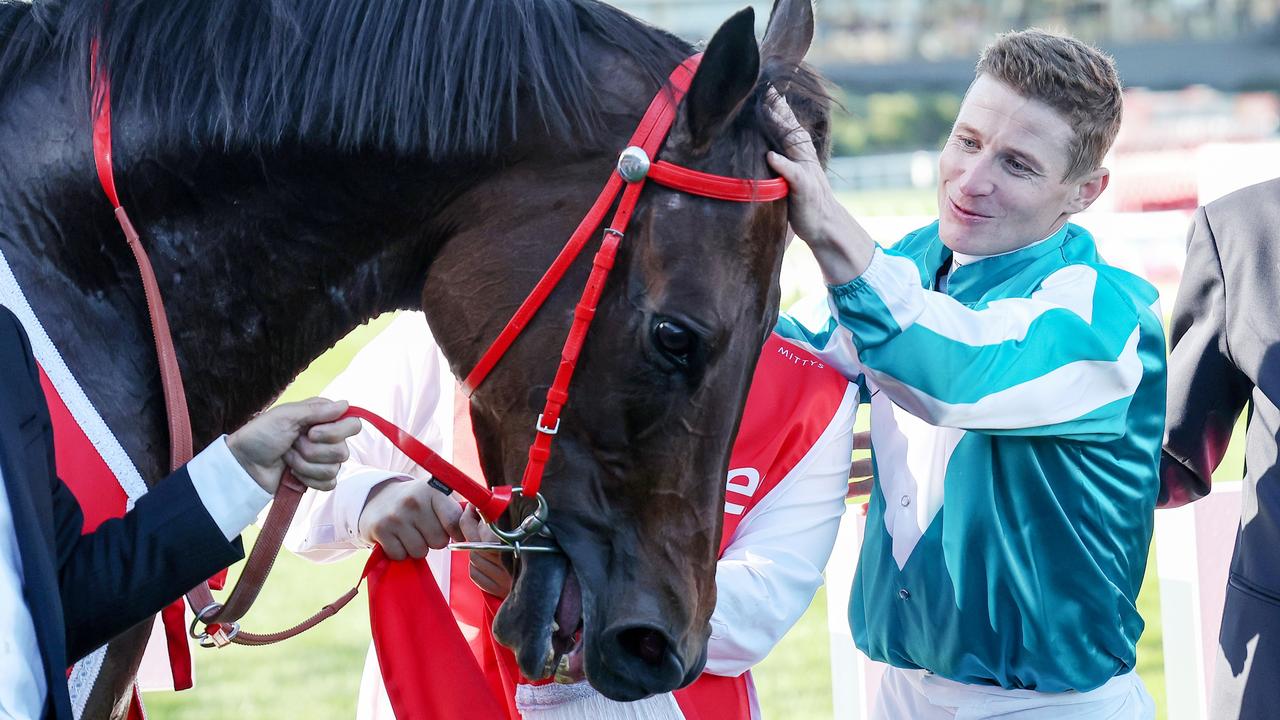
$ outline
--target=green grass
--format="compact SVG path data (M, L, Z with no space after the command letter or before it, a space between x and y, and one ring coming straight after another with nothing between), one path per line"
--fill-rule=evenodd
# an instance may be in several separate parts
M196 649L197 688L183 693L147 693L146 704L150 717L163 719L218 720L225 718L352 718L369 635L366 599L362 594L336 617L288 643L262 648L231 647L221 651ZM808 720L832 718L826 594L822 589L802 619L754 673L765 718ZM347 590L359 576L363 558L354 558L330 565L316 565L283 552L258 604L245 620L246 629L272 632L297 622ZM1152 558L1138 606L1148 626L1139 646L1139 672L1158 705L1158 719L1166 716L1158 591Z
M150 718L196 720L303 718L354 718L357 691L370 636L366 601L362 594L338 615L301 636L281 644L259 648L235 646L220 650L194 649L197 683L193 690L180 693L146 693L144 700ZM274 632L297 623L349 589L360 576L363 558L354 558L328 565L317 565L291 555L283 551L257 604L243 622L245 629L257 632Z

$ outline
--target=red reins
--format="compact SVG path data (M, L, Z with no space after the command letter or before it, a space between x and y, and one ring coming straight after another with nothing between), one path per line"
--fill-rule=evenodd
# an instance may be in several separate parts
M688 89L702 57L696 54L677 67L649 106L602 192L548 270L463 382L468 397L477 389L529 323L585 246L621 193L579 302L543 412L539 416L521 486L485 487L384 418L353 405L345 415L370 423L424 469L469 500L492 525L508 507L515 491L538 501L541 513L546 508L538 493L576 365L617 252L646 180L686 193L724 201L763 202L783 199L789 191L783 179L737 179L701 172L652 159L670 132L680 103ZM111 153L110 89L108 81L97 73L96 44L91 68L95 107L93 135L94 157L99 179L138 263L152 323L170 427L171 463L174 470L192 457L191 428L179 369L160 293L149 260L116 194ZM206 623L206 631L197 638L221 646L233 641L245 644L263 644L290 637L334 613L354 595L354 591L290 631L268 635L241 634L235 624L253 601L271 567L304 488L287 475L279 487L274 505L238 585L224 607L215 601L204 583L187 596L198 621ZM542 527L527 518L515 532L494 529L509 542L517 544Z

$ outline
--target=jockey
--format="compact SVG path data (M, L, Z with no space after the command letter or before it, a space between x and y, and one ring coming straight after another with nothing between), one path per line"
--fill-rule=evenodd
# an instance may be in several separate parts
M984 52L939 161L939 220L883 250L836 200L813 145L780 96L772 95L768 111L788 133L784 155L769 153L768 162L789 182L789 222L811 249L827 284L831 315L819 331L783 319L777 331L806 344L825 362L868 383L877 473L849 614L855 642L871 659L887 663L872 718L923 720L955 717L1151 719L1155 706L1135 671L1136 645L1144 624L1137 607L1153 526L1165 408L1165 338L1154 286L1102 260L1092 235L1069 219L1090 206L1108 185L1109 172L1101 164L1120 126L1121 90L1113 62L1098 51L1070 38L1030 29L1001 36Z
M585 685L522 686L515 696L524 717L758 718L759 714L748 669L761 661L804 612L821 582L845 505L852 448L852 424L859 395L856 387L806 353L772 336L761 356L731 459L720 560L717 569L717 598L704 676L686 689L637 703L613 703ZM335 492L306 494L285 544L295 552L318 562L331 561L378 542L391 557L418 556L456 536L460 511L456 502L428 485L424 474L377 434L365 432L350 440L352 458L343 468ZM405 313L361 351L325 391L330 396L344 398L385 416L445 455L452 446L453 384L420 313ZM466 554L429 553L427 562L461 620L487 636L487 623L459 611L478 591L466 578ZM361 719L394 718L371 647L363 678L357 715Z

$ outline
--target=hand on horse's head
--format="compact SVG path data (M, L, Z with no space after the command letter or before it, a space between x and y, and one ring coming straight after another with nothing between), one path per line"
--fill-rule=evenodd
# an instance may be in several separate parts
M249 475L266 491L274 495L287 465L298 481L310 488L321 490L333 490L338 467L350 456L346 441L360 431L360 421L355 418L338 419L348 408L347 402L313 398L305 401L282 404L261 413L227 438L227 444L232 454Z
M358 521L358 533L365 541L380 545L387 557L393 560L402 560L408 557L424 558L429 549L442 549L451 539L462 540L463 536L458 524L462 511L458 501L433 487L428 481L418 478L402 478L382 482L370 491Z
M771 88L766 96L765 111L771 121L784 131L787 144L782 153L770 151L766 159L771 168L786 180L789 188L788 207L788 220L792 229L812 250L828 284L843 284L859 277L869 264L876 244L836 198L810 135L799 122L785 99Z

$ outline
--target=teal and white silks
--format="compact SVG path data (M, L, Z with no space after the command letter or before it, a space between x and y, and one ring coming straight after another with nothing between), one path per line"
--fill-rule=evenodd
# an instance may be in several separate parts
M901 667L927 669L952 680L1052 692L1093 689L1135 666L1135 644L1144 627L1135 605L1146 565L1158 485L1157 471L1165 412L1165 341L1154 287L1137 277L1102 262L1090 233L1070 223L1045 242L959 267L950 274L946 294L933 291L936 272L950 257L933 224L909 235L891 250L879 250L863 276L830 290L831 319L815 332L784 316L777 332L812 349L851 378L862 378L871 402L876 476L849 616L856 644L871 657Z

